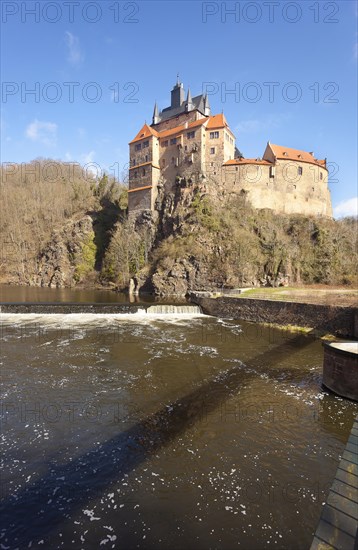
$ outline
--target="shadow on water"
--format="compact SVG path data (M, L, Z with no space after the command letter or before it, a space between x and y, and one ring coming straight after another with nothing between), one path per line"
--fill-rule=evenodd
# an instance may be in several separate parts
M276 362L282 359L282 354L287 352L287 342L260 354L245 364L239 363L234 367L220 373L177 401L138 422L134 426L110 439L88 452L64 465L49 465L48 473L16 495L8 496L3 502L0 510L2 529L6 531L7 542L23 547L36 538L46 536L63 522L71 517L71 513L91 500L94 496L98 496L112 483L119 480L137 467L153 454L169 443L225 401L236 394L242 385L257 374L252 372L258 364L265 365L265 372L271 378L279 380L279 372L274 368ZM291 355L312 342L312 338L300 335L291 340ZM288 371L284 381L296 380L297 374Z

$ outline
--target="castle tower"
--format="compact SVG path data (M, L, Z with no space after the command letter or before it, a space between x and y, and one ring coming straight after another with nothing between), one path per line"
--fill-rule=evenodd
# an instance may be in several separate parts
M171 108L179 108L182 104L184 101L185 96L184 95L184 90L183 85L179 80L179 76L178 74L177 82L172 91L171 92Z

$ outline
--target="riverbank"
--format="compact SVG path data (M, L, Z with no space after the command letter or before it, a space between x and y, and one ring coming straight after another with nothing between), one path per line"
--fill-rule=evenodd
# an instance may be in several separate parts
M191 297L193 302L200 306L204 313L218 317L228 318L272 325L279 327L292 327L296 330L312 333L316 336L323 336L327 333L341 338L358 338L358 309L354 307L291 302L239 297L209 297L193 293Z
M358 303L358 289L353 287L339 286L330 286L319 284L313 285L298 286L282 287L266 287L248 288L224 290L216 295L220 296L239 297L254 299L259 299L301 303L318 304L325 305L340 306L357 307Z

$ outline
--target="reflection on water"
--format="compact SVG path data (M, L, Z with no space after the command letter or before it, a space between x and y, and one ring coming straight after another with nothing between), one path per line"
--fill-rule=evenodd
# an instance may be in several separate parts
M120 315L114 316L79 315L75 322L72 316L20 316L17 324L13 316L2 315L3 386L2 434L5 459L2 492L4 508L2 515L4 547L83 548L196 548L308 548L356 411L357 405L321 391L322 347L320 341L251 324L200 316Z
M128 301L125 295L108 290L96 290L69 288L63 288L59 289L55 288L28 287L20 286L0 285L0 302L86 302L90 303L105 302L111 303Z
M100 303L124 303L126 302L135 303L141 302L150 303L160 299L150 295L140 297L136 296L130 296L110 290L99 290L72 288L61 288L33 287L2 285L0 283L0 302L49 302L53 303L58 302ZM177 303L186 303L186 298L161 298L159 302Z

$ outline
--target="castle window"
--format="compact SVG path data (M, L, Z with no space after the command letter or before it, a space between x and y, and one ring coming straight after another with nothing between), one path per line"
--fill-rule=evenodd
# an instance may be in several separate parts
M211 147L210 150L210 154L215 154L215 147Z
M132 165L135 166L136 164L136 160L134 157L132 160Z
M187 145L185 145L184 150L187 151Z
M170 145L175 145L177 142L177 138L174 138L170 139Z
M137 144L135 146L135 151L137 151L141 150L141 143Z
M164 157L161 161L162 167L164 167L166 163L166 159Z
M175 159L173 156L171 159L171 163L174 164L175 163Z
M148 155L145 155L145 162L148 162Z
M168 140L166 140L161 143L162 147L167 147L168 145Z
M324 179L323 178L323 174L321 172L320 174L320 180Z
M219 132L217 131L213 131L215 132L210 132L210 139L215 139L219 138Z
M145 176L146 172L145 168L143 168L142 171L142 175Z
M270 166L270 174L269 172L270 178L274 178L275 176L275 168L274 166Z
M145 148L149 147L149 141L145 141L144 143L143 141L142 147Z
M303 173L303 168L299 166L298 169L298 175L302 175Z
M137 178L137 171L135 171L134 174L134 178Z
M190 139L194 138L195 136L195 131L191 131L187 133L187 138Z

